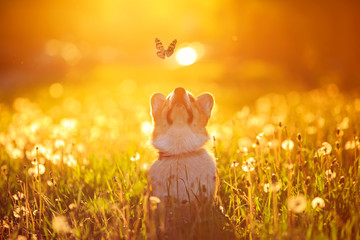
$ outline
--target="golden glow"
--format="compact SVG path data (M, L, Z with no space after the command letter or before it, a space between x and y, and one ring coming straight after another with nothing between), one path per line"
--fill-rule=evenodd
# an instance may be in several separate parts
M177 52L176 57L177 60L180 65L184 65L185 66L193 64L197 59L197 54L195 50L193 48L189 47L186 47L181 49Z
M142 123L141 128L142 132L146 135L150 135L152 133L153 127L151 123L147 121L146 121Z
M58 98L62 96L64 88L63 90L63 88L62 84L58 83L55 83L50 86L49 91L50 96L54 98Z

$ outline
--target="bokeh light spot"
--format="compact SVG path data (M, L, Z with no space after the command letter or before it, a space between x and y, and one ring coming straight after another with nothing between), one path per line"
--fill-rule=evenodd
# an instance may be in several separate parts
M150 135L153 129L153 127L151 123L147 121L144 121L141 126L141 128L142 132L146 135Z
M186 66L189 65L193 64L196 60L197 58L197 54L195 50L193 48L189 47L187 47L180 49L177 53L176 58L179 64Z
M59 83L55 83L51 85L49 89L49 94L54 98L58 98L62 96L64 88L63 90L63 88L62 84Z

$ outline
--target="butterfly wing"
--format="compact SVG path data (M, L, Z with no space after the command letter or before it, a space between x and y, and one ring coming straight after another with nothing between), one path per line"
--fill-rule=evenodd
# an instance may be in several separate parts
M169 57L174 53L175 45L176 47L177 40L175 40L177 39L173 40L166 51L166 56Z
M161 51L165 50L164 49L162 42L157 38L155 38L156 48L157 49Z
M158 57L164 59L165 59L165 51L158 51L157 54Z
M155 38L156 48L156 49L160 50L157 52L157 56L163 59L165 59L165 50L162 43L161 42L158 38Z

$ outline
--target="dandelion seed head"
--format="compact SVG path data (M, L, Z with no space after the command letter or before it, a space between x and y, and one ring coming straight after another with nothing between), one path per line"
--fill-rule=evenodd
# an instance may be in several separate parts
M242 167L243 171L248 172L250 172L254 170L255 168L256 161L255 160L253 157L248 158L243 164Z
M289 210L294 212L297 213L301 213L306 209L307 205L307 201L304 195L301 194L296 196L291 196L288 200L288 206Z
M268 193L270 190L270 184L269 183L265 183L264 186L264 192Z
M54 185L53 181L49 180L47 180L47 185L51 187Z
M19 192L17 193L12 196L14 199L14 200L18 201L22 199L24 199L24 197L25 197L23 193Z
M322 145L322 147L318 149L317 154L317 156L325 156L331 153L332 149L332 146L327 142L323 142Z
M18 235L16 239L17 240L27 240L27 238L26 237L22 235Z
M283 149L287 151L291 151L292 150L294 146L294 142L292 140L288 139L286 141L285 139L282 143L282 145L281 145Z
M130 157L130 160L134 162L139 160L140 159L140 155L137 151L133 156Z
M65 142L63 140L59 139L55 141L55 148L64 148L65 144Z
M8 173L8 169L6 165L3 165L1 168L1 175L2 175L6 176Z
M275 182L277 183L272 183L270 186L270 190L273 192L279 192L282 186L281 182Z
M336 172L334 172L330 169L325 171L325 175L328 181L330 181L336 178Z
M149 167L148 163L143 163L141 166L141 170L146 171Z
M69 225L65 216L54 216L52 220L52 227L55 232L60 233L66 234L71 232L71 227Z
M325 202L322 198L318 197L317 197L313 199L312 202L312 207L313 209L320 208L324 208L325 206Z
M230 166L232 168L236 167L240 164L238 162L234 161L233 162Z
M70 205L68 206L70 210L72 210L76 208L76 204L74 203L70 203L72 204L68 204Z
M43 164L39 164L38 167L36 166L33 167L28 169L28 174L31 176L38 176L40 172L40 175L43 175L45 172L45 166Z

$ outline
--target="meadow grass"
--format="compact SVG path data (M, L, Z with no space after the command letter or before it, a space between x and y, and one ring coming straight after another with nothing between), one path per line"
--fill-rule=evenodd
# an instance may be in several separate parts
M55 100L40 94L36 101L18 97L10 104L0 104L0 164L1 168L0 189L1 216L0 239L56 239L143 239L160 237L165 228L163 219L164 203L149 195L146 171L157 154L149 145L148 139L151 131L149 107L130 96L101 94L78 99L74 87L67 98ZM223 105L216 106L208 130L212 137L208 147L216 156L219 179L219 185L214 207L198 209L193 214L194 218L177 223L179 228L177 237L183 239L218 239L223 238L256 239L360 239L359 146L360 99L348 98L339 92L334 85L324 89L284 95L268 94L249 104L236 107L232 115L222 116Z

